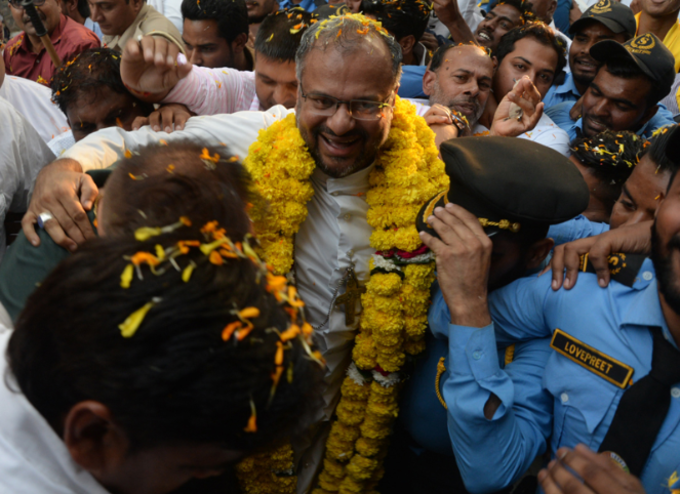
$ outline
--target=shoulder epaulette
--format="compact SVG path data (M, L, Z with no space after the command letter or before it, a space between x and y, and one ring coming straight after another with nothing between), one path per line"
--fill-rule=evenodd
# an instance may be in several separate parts
M609 267L611 279L628 287L632 287L637 277L638 272L647 256L638 254L612 253L608 258ZM580 259L579 271L594 273L596 272L589 258L589 254L583 254Z

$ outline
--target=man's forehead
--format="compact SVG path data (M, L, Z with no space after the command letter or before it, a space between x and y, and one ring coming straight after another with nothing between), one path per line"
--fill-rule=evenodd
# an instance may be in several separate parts
M444 57L443 66L448 65L450 69L455 70L462 69L471 72L485 72L493 69L493 63L491 59L480 47L473 45L460 45L452 48L446 52Z
M193 45L213 43L217 41L216 38L220 38L217 23L217 21L211 19L193 20L185 19L183 37Z
M515 42L514 49L509 55L510 58L520 57L537 66L543 66L538 68L540 70L548 68L554 71L557 62L558 54L553 46L544 44L532 36L527 36Z
M518 22L520 18L520 11L512 5L502 3L496 5L491 12L497 16L506 17L510 19L514 22Z

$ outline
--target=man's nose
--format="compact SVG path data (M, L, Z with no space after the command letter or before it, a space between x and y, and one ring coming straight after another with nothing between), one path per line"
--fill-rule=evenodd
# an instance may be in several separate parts
M344 104L339 104L334 114L327 118L326 124L330 130L332 130L337 135L344 135L356 126L356 122L352 116L347 105L343 103Z
M189 57L188 57L190 62L195 65L201 66L203 63L202 57L200 52L198 49L194 48L194 49L190 51Z

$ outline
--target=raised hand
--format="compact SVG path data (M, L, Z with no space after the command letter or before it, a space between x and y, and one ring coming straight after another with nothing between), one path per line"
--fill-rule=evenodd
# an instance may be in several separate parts
M543 272L552 269L552 290L558 290L562 285L566 289L571 289L576 283L578 275L581 255L588 254L589 259L596 271L599 285L604 288L609 285L610 275L608 256L613 253L620 252L635 254L645 254L651 252L651 228L653 220L627 226L622 226L599 235L578 240L555 247L551 263Z
M543 114L543 109L544 105L541 101L541 95L534 85L528 77L524 77L517 81L512 91L507 94L499 104L495 113L490 131L491 135L514 137L518 136L525 132L533 130ZM513 104L522 109L518 116L513 110Z
M160 37L144 36L140 39L131 39L126 43L121 60L121 76L124 83L136 96L145 101L156 102L161 101L179 81L188 75L193 66L183 55L179 56L181 52L176 45Z
M462 326L483 327L491 323L487 301L487 288L492 248L492 242L481 226L477 218L460 206L450 203L444 208L435 208L434 213L427 221L439 235L439 239L425 232L420 233L421 239L436 254L437 276L442 293L451 313L451 323Z
M143 126L150 125L153 130L157 132L162 130L167 133L171 133L174 130L183 130L188 119L193 115L184 104L173 103L162 106L153 112L147 117L137 117L133 122L132 129L137 130Z

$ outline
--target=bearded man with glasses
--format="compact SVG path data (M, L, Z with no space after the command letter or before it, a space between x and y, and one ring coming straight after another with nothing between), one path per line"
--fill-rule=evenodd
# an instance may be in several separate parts
M15 22L23 31L8 42L3 54L7 74L32 80L47 85L54 74L56 69L36 31L36 30L21 4L21 0L9 0L10 9ZM61 8L57 0L33 0L37 12L47 31L58 55L62 61L69 60L86 49L100 47L100 41L93 32L61 13Z

